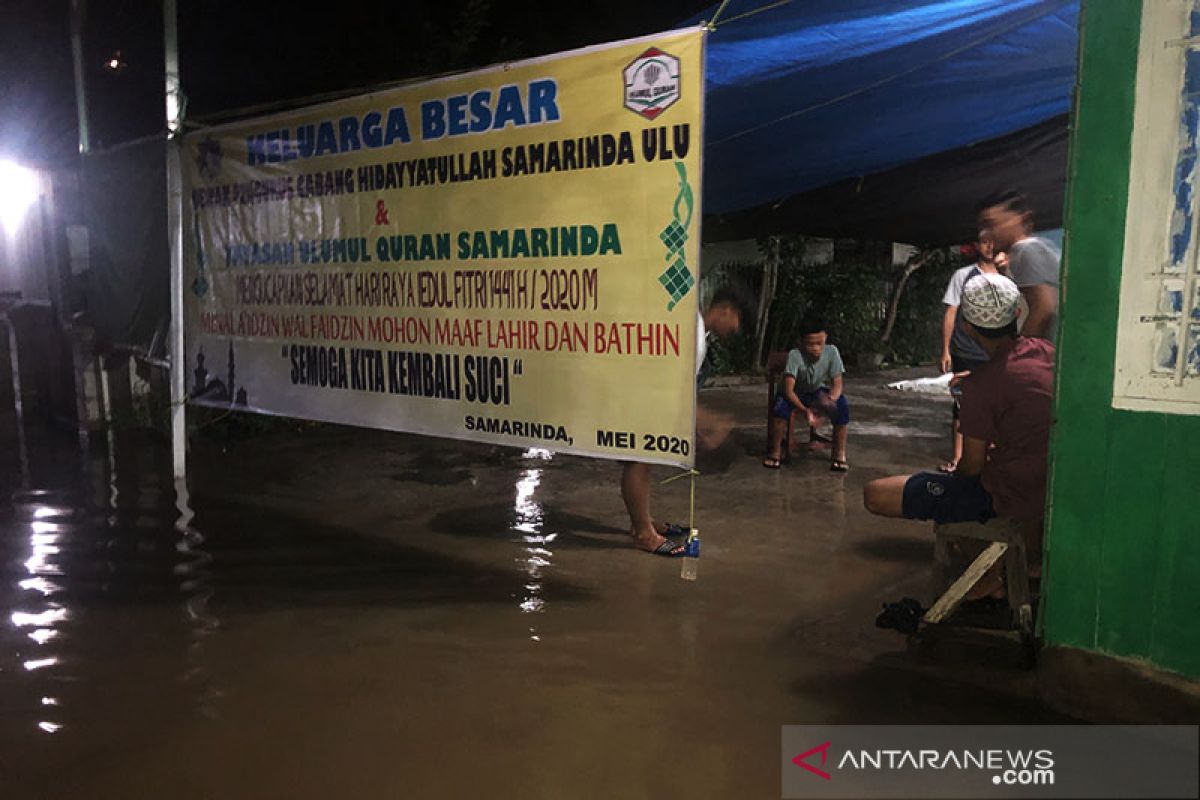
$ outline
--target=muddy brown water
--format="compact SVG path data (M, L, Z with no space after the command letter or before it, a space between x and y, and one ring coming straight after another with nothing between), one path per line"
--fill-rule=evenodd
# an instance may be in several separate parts
M887 394L872 377L850 382L860 435L851 434L850 476L831 475L824 457L801 457L776 473L760 468L763 398L758 386L705 391L704 401L737 416L738 426L727 445L701 460L698 512L704 542L698 582L680 581L679 563L634 552L627 546L613 463L334 427L220 440L200 432L191 455L190 491L177 492L162 445L127 435L81 459L69 437L32 432L24 470L16 457L11 416L0 416L0 781L6 798L646 797L779 797L780 725L792 723L1025 722L1060 721L1033 699L1032 680L1000 649L948 651L944 658L916 659L899 635L872 626L880 602L924 594L932 547L926 525L874 520L861 509L861 485L871 477L928 466L943 456L947 406L925 398ZM669 519L686 518L686 485L678 482L656 489L656 507Z

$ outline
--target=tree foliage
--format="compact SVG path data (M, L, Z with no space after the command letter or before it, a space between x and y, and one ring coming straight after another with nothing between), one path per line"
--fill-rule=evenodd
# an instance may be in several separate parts
M806 236L779 237L780 262L775 296L770 308L763 353L755 357L752 324L730 341L714 344L711 353L713 371L718 374L753 371L762 363L767 352L792 349L797 344L802 321L811 316L824 321L831 340L851 361L861 354L880 353L892 364L913 364L931 361L937 355L943 307L940 301L952 271L963 264L964 259L955 249L941 248L925 253L926 262L909 276L900 295L895 323L887 343L880 341L888 304L906 266L882 262L870 253L878 248L863 248L867 255L837 256L832 263L815 263L805 258ZM737 282L756 293L762 289L762 263L722 264L703 277L707 292L728 281ZM768 257L769 247L765 241L760 245L764 258Z

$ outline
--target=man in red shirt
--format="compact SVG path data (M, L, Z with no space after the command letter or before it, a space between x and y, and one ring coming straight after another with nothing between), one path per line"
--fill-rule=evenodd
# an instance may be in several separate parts
M963 380L960 419L964 440L963 455L955 474L924 473L878 479L864 486L864 504L870 512L884 516L934 520L941 523L983 521L997 516L1029 523L1029 529L1039 531L1045 502L1048 445L1052 408L1054 345L1043 339L1017 335L1020 291L1013 281L998 274L980 273L965 283L960 311L970 335L988 355L988 360ZM1035 553L1041 542L1030 541Z

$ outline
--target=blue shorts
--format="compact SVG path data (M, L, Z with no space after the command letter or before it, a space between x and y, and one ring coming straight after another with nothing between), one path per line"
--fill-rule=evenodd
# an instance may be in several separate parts
M996 516L991 497L984 488L978 476L962 476L951 474L925 472L912 475L903 487L902 514L907 519L930 520L940 523L971 522L984 522Z
M836 402L833 414L828 414L817 399L822 396L827 399L830 393L828 389L822 388L814 392L799 394L798 398L807 408L812 408L822 414L826 414L834 425L847 425L850 421L850 413L848 403L845 394L841 395ZM791 403L780 393L775 399L772 409L772 415L781 419L787 420L795 410Z

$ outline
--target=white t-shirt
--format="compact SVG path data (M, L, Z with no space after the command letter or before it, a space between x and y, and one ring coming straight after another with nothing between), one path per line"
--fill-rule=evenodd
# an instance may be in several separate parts
M698 310L697 333L696 358L696 373L699 374L704 362L707 351L707 335L704 323L703 317Z
M988 360L988 354L968 334L961 314L956 315L951 341L951 353L969 360L984 361ZM977 264L959 268L952 276L943 298L943 303L948 306L960 307L964 284L976 273L982 273Z

